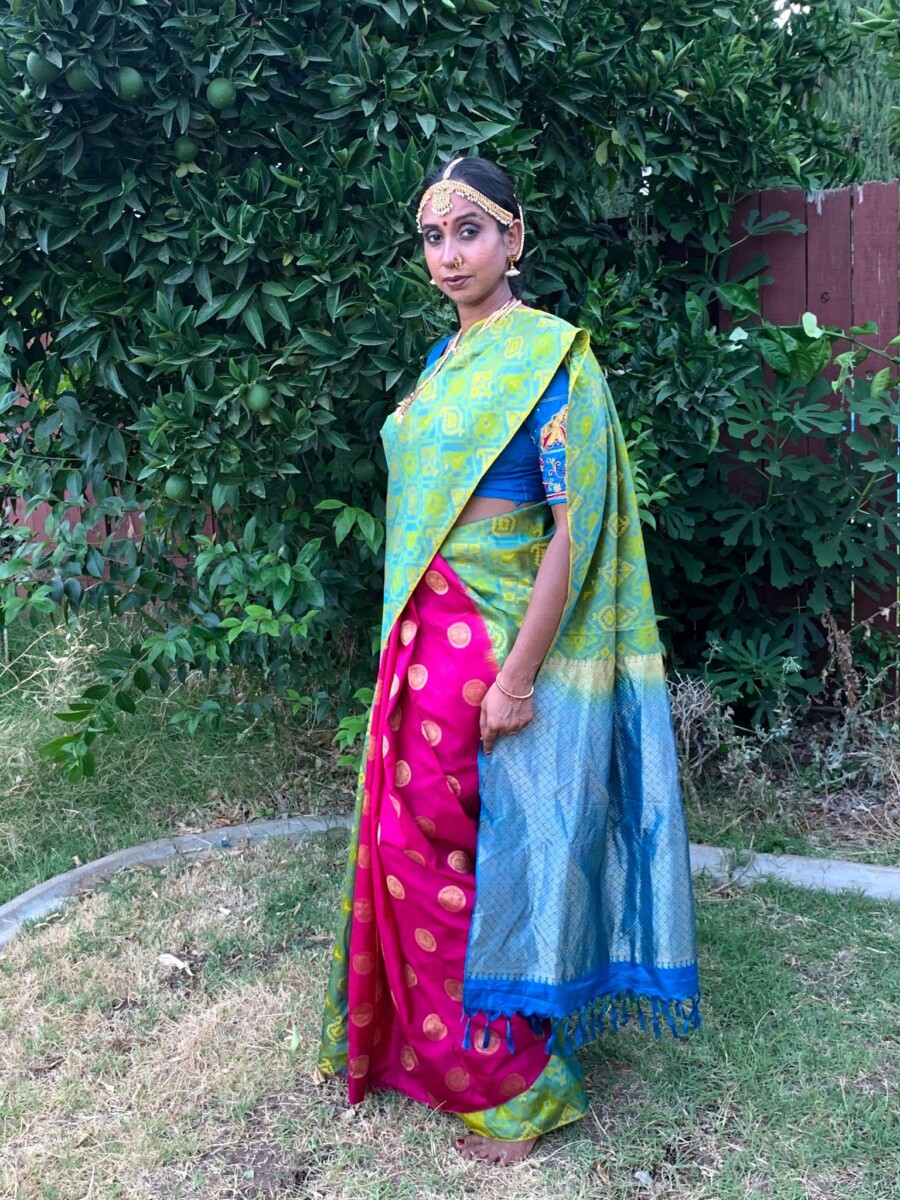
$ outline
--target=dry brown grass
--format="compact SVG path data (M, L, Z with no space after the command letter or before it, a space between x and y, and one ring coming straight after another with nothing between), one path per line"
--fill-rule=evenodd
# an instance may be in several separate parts
M278 947L257 955L208 948L224 930L239 937L258 918L261 901L255 883L278 869L286 847L273 845L158 873L136 873L9 945L0 979L0 1056L7 1134L0 1156L0 1194L17 1200L184 1197L193 1199L382 1196L385 1181L396 1175L402 1196L409 1157L430 1163L434 1188L417 1194L442 1195L444 1184L485 1174L484 1170L461 1162L450 1147L459 1122L396 1097L378 1097L362 1111L347 1111L340 1082L317 1086L312 1079L328 938L313 930L301 949ZM557 1190L531 1165L518 1175L530 1181L523 1195L550 1200ZM479 1196L506 1195L507 1185L485 1181ZM162 955L186 964L180 969Z
M896 701L876 707L842 703L801 715L785 707L772 727L742 728L736 722L732 707L722 702L702 679L673 672L669 681L685 798L694 839L730 847L812 854L900 866L900 707ZM860 681L847 688L854 698Z
M593 1050L585 1057L593 1109L585 1120L545 1139L529 1162L503 1172L462 1161L452 1147L460 1122L390 1093L370 1098L363 1107L348 1111L341 1080L317 1087L312 1078L332 919L343 856L340 834L294 846L272 843L157 872L133 871L12 942L0 960L0 1194L6 1200L405 1200L476 1197L480 1200L553 1200L601 1196L624 1200L736 1200L765 1195L780 1200L885 1200L851 1146L817 1169L824 1131L831 1129L831 1100L813 1079L794 1080L787 1072L799 1047L823 1031L815 1017L765 1051L751 1041L766 1007L783 1008L766 977L763 1009L746 1001L737 967L760 950L758 972L767 961L774 927L796 951L773 975L791 996L797 984L813 993L840 993L847 1016L873 952L894 928L873 923L863 948L835 961L827 947L812 951L810 932L823 922L785 909L779 899L727 898L713 889L700 895L701 925L715 926L724 961L706 967L713 1005L721 1004L713 1040L657 1044L625 1034L612 1049ZM841 1061L842 1096L857 1106L861 1128L868 1128L892 1097L884 1093L891 1066L860 1053ZM811 1043L810 1062L823 1057L825 1046ZM860 1033L860 1046L870 1047L875 1027ZM884 1135L882 1150L897 1159L897 1147ZM742 928L738 939L726 933L734 921ZM730 962L729 936L740 944ZM835 1022L846 1042L848 1022Z

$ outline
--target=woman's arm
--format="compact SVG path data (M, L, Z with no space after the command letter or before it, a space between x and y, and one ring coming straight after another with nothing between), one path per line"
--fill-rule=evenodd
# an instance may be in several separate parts
M555 530L538 569L527 610L515 642L501 668L498 677L506 690L521 695L528 692L553 640L562 616L568 592L570 547L565 502L551 505L555 522ZM495 683L487 692L481 706L481 734L485 751L490 754L497 736L514 733L528 725L533 718L532 700L514 700L504 694Z

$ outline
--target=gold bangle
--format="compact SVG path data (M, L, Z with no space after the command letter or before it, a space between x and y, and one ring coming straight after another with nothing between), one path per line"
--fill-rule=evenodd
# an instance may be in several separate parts
M525 695L518 695L505 689L499 679L499 675L495 678L495 682L501 692L508 697L517 700L523 700L531 698L534 693L534 685L532 684L529 692Z

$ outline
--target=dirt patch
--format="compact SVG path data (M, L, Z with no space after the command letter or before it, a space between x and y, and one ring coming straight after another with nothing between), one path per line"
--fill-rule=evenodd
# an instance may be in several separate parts
M308 1195L308 1185L316 1169L314 1156L300 1155L298 1161L290 1162L288 1152L283 1147L263 1142L251 1142L204 1153L196 1164L201 1173L212 1168L215 1179L230 1175L231 1195L245 1200L266 1200L277 1197Z
M271 1200L296 1196L309 1196L311 1186L328 1166L328 1158L301 1150L293 1150L276 1136L279 1130L283 1133L308 1118L310 1101L297 1093L281 1092L267 1096L251 1109L245 1118L243 1135L240 1141L215 1147L199 1156L196 1166L201 1173L221 1182L227 1180L231 1195L242 1200Z

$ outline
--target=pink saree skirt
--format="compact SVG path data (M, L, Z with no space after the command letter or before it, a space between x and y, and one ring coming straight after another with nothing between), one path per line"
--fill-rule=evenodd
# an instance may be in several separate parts
M526 1091L547 1067L547 1029L521 1018L467 1024L462 1011L463 972L474 895L479 806L477 756L481 702L498 669L484 622L457 576L438 554L397 621L382 656L373 705L358 836L347 976L347 1063L350 1103L359 1102L369 1089L392 1088L437 1108L463 1113L493 1108Z

